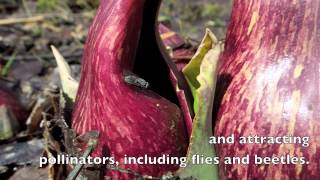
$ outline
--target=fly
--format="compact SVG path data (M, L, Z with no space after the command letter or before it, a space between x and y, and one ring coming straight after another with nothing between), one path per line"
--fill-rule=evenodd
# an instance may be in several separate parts
M149 83L145 80L132 73L128 74L127 73L124 77L124 81L128 84L136 86L144 89L148 89L150 87Z

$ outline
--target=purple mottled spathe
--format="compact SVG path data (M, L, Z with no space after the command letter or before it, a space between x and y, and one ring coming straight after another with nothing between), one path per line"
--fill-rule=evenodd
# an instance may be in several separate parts
M269 179L320 179L320 82L320 0L301 0L297 1L283 0L235 0L230 23L226 39L225 49L220 62L217 99L221 101L215 128L215 136L227 136L234 133L235 137L254 135L263 136L282 136L286 135L310 137L309 147L303 147L299 144L276 144L272 145L264 144L221 144L217 146L219 158L250 155L251 160L249 165L236 164L230 165L220 164L220 175L222 179L235 179L247 180L264 178ZM310 164L272 164L254 165L253 160L254 156L267 157L287 155L306 158Z
M95 156L113 156L120 163L119 167L132 170L141 174L155 176L160 176L169 171L175 171L178 167L175 165L153 165L123 164L124 155L137 157L146 155L151 156L160 156L163 154L168 154L172 156L184 156L186 149L188 140L182 114L180 110L176 105L147 89L139 88L132 86L124 81L123 73L132 69L134 63L136 51L139 39L145 0L102 0L89 32L85 47L84 56L82 67L82 74L73 114L72 126L78 134L83 134L92 130L98 130L100 134L98 146L93 154ZM107 169L105 174L114 178L128 179L132 178L129 175Z

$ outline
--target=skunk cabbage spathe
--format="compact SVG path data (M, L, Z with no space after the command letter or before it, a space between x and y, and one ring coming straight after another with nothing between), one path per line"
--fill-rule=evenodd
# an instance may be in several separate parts
M137 157L146 155L156 157L166 154L179 157L185 154L188 140L182 114L179 108L174 104L160 95L173 99L174 89L170 86L169 73L165 63L159 53L152 53L159 51L154 44L149 44L154 38L154 32L148 31L142 27L147 25L149 29L155 29L155 24L149 24L150 19L155 20L152 16L146 17L146 11L157 11L160 2L145 0L102 0L89 32L86 42L82 67L82 74L74 109L72 121L72 126L79 135L92 130L100 131L99 143L93 156L113 156L120 163L119 167L132 170L138 173L155 176L160 176L169 171L177 170L177 165L155 165L123 164L124 155ZM134 68L136 73L144 78L143 82L148 81L152 89L146 89L125 81L125 76L130 75ZM106 175L114 177L126 177L126 175L107 169ZM157 94L152 91L156 90ZM136 66L137 62L140 66Z
M240 0L235 0L230 23L226 39L225 50L220 60L219 78L217 86L218 96L221 100L215 131L216 136L228 136L234 133L236 144L218 144L218 151L220 158L229 157L242 157L249 154L251 160L249 165L238 164L228 165L220 163L220 176L224 179L259 179L263 177L270 179L320 179L320 140L320 50L320 0L302 0L298 1L278 0L263 0L259 1L251 0L244 1ZM309 137L307 148L305 142L272 144L240 144L238 140L240 136L246 137L251 136L271 137L284 136ZM258 165L253 163L255 155L262 157L286 156L304 158L307 162L299 161L295 163L263 164Z
M3 88L0 87L0 106L4 106L10 110L18 121L20 122L20 125L25 126L25 123L27 119L27 113L25 109L14 96L9 93L7 89Z

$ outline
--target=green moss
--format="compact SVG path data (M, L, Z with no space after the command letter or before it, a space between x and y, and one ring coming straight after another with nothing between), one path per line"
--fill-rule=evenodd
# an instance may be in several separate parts
M37 9L42 12L55 10L58 6L60 6L59 0L37 0Z

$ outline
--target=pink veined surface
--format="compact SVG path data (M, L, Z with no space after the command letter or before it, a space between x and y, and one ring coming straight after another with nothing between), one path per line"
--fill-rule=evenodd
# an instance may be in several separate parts
M280 0L247 1L235 0L230 24L226 40L225 52L222 56L219 74L220 81L217 85L218 90L225 86L224 92L219 94L222 98L215 129L215 136L228 136L233 133L236 137L253 135L264 136L280 136L289 135L301 137L305 136L310 137L309 147L303 147L299 144L275 144L271 145L265 144L221 144L217 146L220 158L228 156L236 156L241 157L248 154L252 160L249 165L228 165L220 164L220 174L222 179L259 179L263 177L270 179L320 179L320 63L319 59L320 37L320 0L302 0L298 1ZM281 156L287 154L298 157L305 157L310 164L303 164L256 165L252 162L255 154L261 157Z
M123 165L123 159L124 155L138 157L146 154L150 156L160 156L163 154L168 154L172 156L182 156L186 153L187 139L187 135L180 109L174 104L148 90L143 89L125 84L123 76L123 71L131 69L134 62L134 57L140 34L139 30L141 25L144 0L102 0L93 23L90 29L85 47L84 57L82 67L82 75L74 109L72 125L78 134L82 134L91 130L98 130L100 133L99 144L93 156L113 156L121 163L120 167L130 169L148 175L159 176L168 171L173 171L178 168L174 165ZM114 177L128 178L128 176L120 173L107 171L107 175Z

